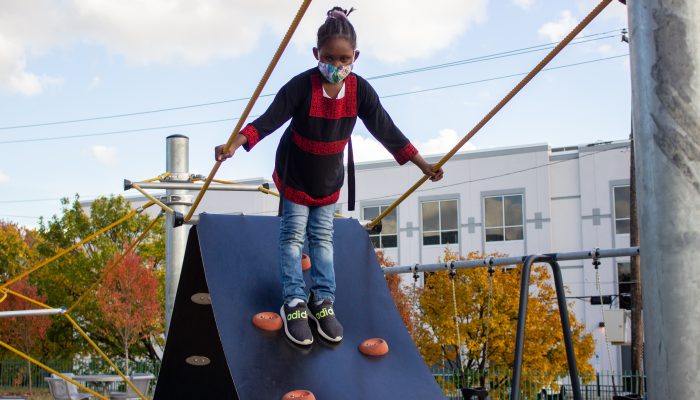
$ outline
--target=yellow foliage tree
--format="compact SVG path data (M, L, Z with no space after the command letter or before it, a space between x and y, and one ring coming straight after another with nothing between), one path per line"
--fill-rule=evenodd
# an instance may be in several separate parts
M448 271L425 274L425 286L420 291L416 318L415 339L421 353L428 365L439 365L446 359L456 359L455 349L460 348L462 370L481 371L482 378L485 370L509 370L513 365L522 265L515 268L496 268L493 274L492 291L489 290L489 272L484 268L458 270L454 277L457 317L461 342L457 344L457 331L455 323L451 279ZM523 364L523 377L536 373L538 377L534 383L542 387L553 385L557 378L569 374L555 290L551 283L548 266L534 265L531 273ZM578 368L581 374L590 375L594 371L588 361L594 353L594 343L591 335L585 333L585 327L569 312ZM464 258L446 249L442 261L484 258L482 254L471 252ZM492 388L500 383L491 381ZM496 258L504 255L492 254Z

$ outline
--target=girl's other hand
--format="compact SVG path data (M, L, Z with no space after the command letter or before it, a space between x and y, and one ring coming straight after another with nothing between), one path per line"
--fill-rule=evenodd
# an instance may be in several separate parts
M423 166L421 166L421 169L424 174L429 176L431 181L436 182L442 179L444 174L443 168L439 168L437 171L433 171L433 166L436 164L427 164L427 163Z
M215 160L218 161L224 161L229 158L233 156L236 150L236 148L234 145L230 146L228 152L224 152L225 144L223 144L215 147Z

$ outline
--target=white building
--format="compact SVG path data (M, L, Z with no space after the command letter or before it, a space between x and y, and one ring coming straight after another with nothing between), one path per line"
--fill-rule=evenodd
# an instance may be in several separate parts
M629 140L556 148L542 144L481 150L458 153L444 166L445 176L439 183L427 182L383 220L383 231L371 239L398 265L436 262L447 246L463 254L473 251L506 253L511 256L629 246L629 191L630 153ZM597 371L630 370L629 349L625 346L606 346L601 305L590 305L589 297L629 293L629 258L602 259L600 271L601 291L597 288L595 270L589 261L562 262L563 279L569 290L574 313L596 340L596 357L592 362ZM347 211L347 195L344 187L338 209L343 215L360 219L372 219L422 177L420 170L409 163L401 167L393 160L356 164L356 211ZM278 198L256 192L218 192L208 192L198 208L198 212L277 215ZM624 297L614 297L613 308L618 307ZM260 179L241 183L259 184L270 180ZM440 156L427 156L428 162L436 163Z

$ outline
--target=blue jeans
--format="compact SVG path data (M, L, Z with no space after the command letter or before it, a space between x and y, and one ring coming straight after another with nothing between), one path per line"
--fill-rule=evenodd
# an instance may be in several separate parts
M310 290L316 300L334 299L336 286L333 262L333 223L335 204L323 206L310 207L294 203L283 198L283 208L280 226L279 255L279 265L284 301L288 302L296 298L306 300L305 287L301 265L302 250L306 234L309 244L309 254L312 266L310 272L312 286Z

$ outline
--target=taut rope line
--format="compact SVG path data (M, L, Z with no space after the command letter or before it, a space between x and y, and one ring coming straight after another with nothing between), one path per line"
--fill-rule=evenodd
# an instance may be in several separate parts
M547 56L510 91L478 124L433 166L433 171L437 171L469 140L519 92L528 83L565 47L598 15L603 11L603 9L613 0L603 0L550 52ZM428 179L429 175L425 175L420 179L400 197L388 207L376 218L367 225L368 228L372 228L376 225Z
M224 153L227 153L233 143L259 96L263 88L285 49L312 0L304 0L289 28L278 48L254 92L224 147ZM184 220L189 221L192 217L223 161L217 161L204 183Z

